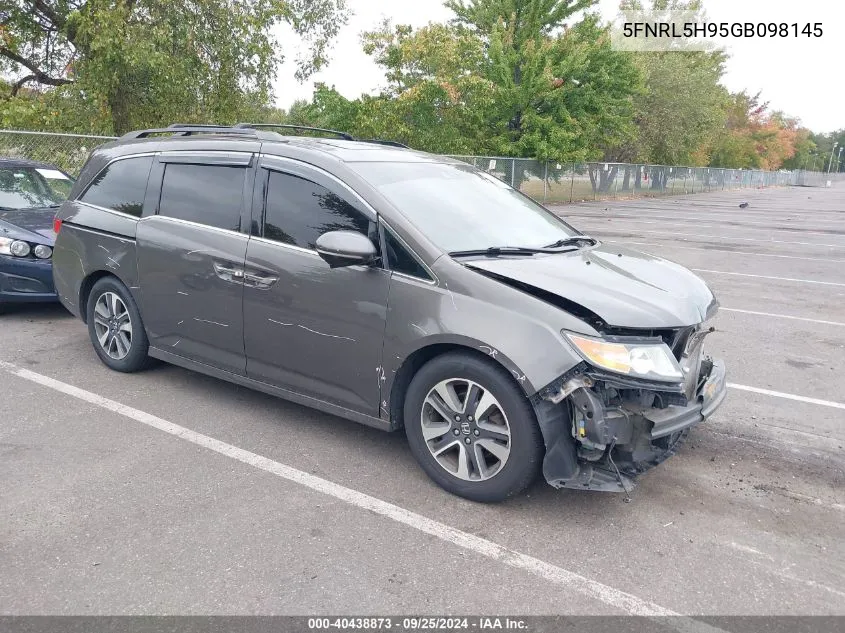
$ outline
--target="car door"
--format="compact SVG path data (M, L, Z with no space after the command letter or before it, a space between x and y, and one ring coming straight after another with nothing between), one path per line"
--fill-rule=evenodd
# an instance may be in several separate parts
M380 363L386 317L390 275L379 265L368 266L358 265L332 269L316 252L314 244L319 235L332 230L353 230L368 235L379 248L376 213L350 189L326 172L297 161L273 157L263 157L258 170L253 219L253 235L247 249L244 292L244 336L248 376L372 416L378 416L380 387L384 378Z
M139 278L143 300L142 310L151 345L168 352L243 376L246 364L243 343L243 268L248 239L248 212L254 180L252 152L179 152L160 153L150 181L158 183L154 213L139 221L137 236Z

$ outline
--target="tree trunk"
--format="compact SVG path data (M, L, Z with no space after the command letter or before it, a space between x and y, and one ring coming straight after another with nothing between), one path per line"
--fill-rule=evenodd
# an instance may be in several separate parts
M132 129L131 120L131 101L130 96L120 83L116 88L111 91L108 96L108 103L111 114L113 133L118 136L126 133Z

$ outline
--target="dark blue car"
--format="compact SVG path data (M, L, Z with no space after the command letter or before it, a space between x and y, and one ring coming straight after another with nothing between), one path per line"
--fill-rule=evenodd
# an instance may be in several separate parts
M0 158L0 310L9 303L55 301L57 298L53 282L52 255L55 236L53 221L57 209L69 194L73 180L68 174L48 164L22 159Z

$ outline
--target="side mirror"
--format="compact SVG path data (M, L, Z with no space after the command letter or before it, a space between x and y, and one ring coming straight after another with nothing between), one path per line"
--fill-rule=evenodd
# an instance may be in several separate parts
M377 252L375 246L369 238L358 232L341 230L324 233L316 241L316 249L321 258L325 260L331 268L335 268L361 264L369 264L376 258Z

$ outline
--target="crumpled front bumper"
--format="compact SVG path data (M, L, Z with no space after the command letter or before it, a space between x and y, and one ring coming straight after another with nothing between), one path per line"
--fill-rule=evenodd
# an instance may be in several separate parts
M650 432L651 440L664 437L685 429L705 420L720 406L726 397L727 389L725 363L721 360L714 360L712 369L708 378L699 390L695 401L684 407L671 405L663 409L649 409L643 412L643 417L654 424Z
M549 400L536 404L535 409L546 444L543 473L548 483L553 487L622 492L634 488L634 477L663 462L674 453L686 430L710 417L725 399L727 390L726 369L723 361L706 359L708 370L703 381L688 398L677 394L685 404L670 404L664 407L644 406L629 402L625 405L604 406L594 388L597 384L614 378L586 369L582 375L582 387L573 391L567 402L556 404ZM586 423L581 437L573 428L579 416ZM690 380L700 380L702 374L697 374Z

